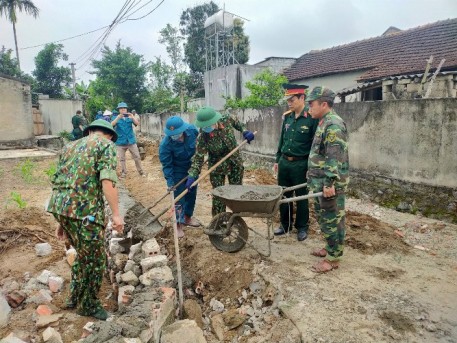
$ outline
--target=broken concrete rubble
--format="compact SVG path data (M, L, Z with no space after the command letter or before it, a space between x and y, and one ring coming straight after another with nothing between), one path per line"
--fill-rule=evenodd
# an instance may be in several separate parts
M52 276L50 277L49 278L48 285L50 290L54 293L60 292L62 289L63 288L64 280L62 277L56 276Z
M151 269L151 268L160 267L167 265L168 261L167 257L164 255L157 255L153 256L142 259L140 263L142 268L143 273L144 273Z
M17 308L26 298L26 294L22 291L15 290L6 295L6 299L9 305L13 308Z
M37 256L42 257L50 255L52 252L52 246L48 243L39 243L35 245L35 251Z
M49 343L63 343L60 333L58 331L51 327L48 327L43 333L43 338L44 342Z
M187 319L178 321L164 328L161 340L161 343L177 343L175 342L184 343L205 343L207 342L200 327L192 320Z
M167 266L162 267L153 268L148 271L142 275L141 275L139 279L142 284L146 286L156 285L157 286L163 286L168 284L173 281L173 277L171 269Z
M38 316L36 323L36 326L38 329L46 327L50 325L52 326L62 318L63 314L53 314L51 315L46 315Z
M160 254L160 247L157 242L155 238L153 238L144 242L142 246L142 250L144 258L145 258Z
M0 328L1 328L5 327L8 323L10 315L11 309L8 303L1 293L0 296Z

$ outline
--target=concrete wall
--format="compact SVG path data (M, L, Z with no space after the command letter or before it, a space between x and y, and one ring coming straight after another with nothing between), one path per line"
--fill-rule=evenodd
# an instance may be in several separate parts
M44 133L50 135L56 135L60 132L64 130L71 132L73 129L71 122L71 118L75 115L77 110L82 110L82 100L52 99L39 99L39 107L42 114L43 119L45 128Z
M299 80L292 83L300 84L304 84L308 85L311 89L317 86L326 86L336 92L345 88L357 85L357 80L364 72L363 70L357 71L325 76ZM361 101L360 93L356 93L358 94L346 95L346 102ZM341 100L337 97L334 102L338 102Z
M270 57L272 58L267 58L267 59L258 63L254 64L254 66L264 67L268 67L272 69L274 71L278 73L282 72L285 69L291 66L296 60L296 58L286 58Z
M432 99L339 103L335 105L335 109L346 121L349 132L349 150L351 173L350 194L360 197L365 197L391 207L406 207L413 211L420 211L429 215L457 222L457 180L456 176L457 164L457 99ZM249 110L233 112L246 124L248 129L258 132L254 142L243 149L248 164L272 165L277 148L284 109L276 107L259 110ZM141 117L146 123L144 134L159 139L163 134L163 126L169 115L145 115ZM194 122L195 115L191 113L182 117L187 121Z
M0 77L0 117L2 124L0 127L0 148L20 146L32 146L34 143L33 123L30 85L14 78L4 77Z

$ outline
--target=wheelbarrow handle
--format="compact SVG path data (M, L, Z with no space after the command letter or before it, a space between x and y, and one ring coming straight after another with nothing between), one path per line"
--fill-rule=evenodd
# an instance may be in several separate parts
M306 195L295 197L283 199L280 200L279 203L280 204L293 202L307 199L312 198L320 197L323 196L323 192L319 192L317 193L313 193Z
M291 191L302 188L307 186L307 183L303 183L301 184L289 187L283 189L283 193Z

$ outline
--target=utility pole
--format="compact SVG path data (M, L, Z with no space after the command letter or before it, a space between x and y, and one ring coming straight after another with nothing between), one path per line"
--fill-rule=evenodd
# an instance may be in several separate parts
M72 72L73 86L73 99L76 99L76 85L75 68L75 63L70 63L71 68Z

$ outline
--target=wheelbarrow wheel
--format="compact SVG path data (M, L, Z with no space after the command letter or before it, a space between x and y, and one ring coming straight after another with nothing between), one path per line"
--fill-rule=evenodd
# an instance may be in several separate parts
M227 252L236 252L242 249L245 245L248 239L249 232L248 227L244 220L240 217L236 217L231 227L227 232L227 224L233 214L230 212L223 212L214 217L205 231L208 235L209 239L213 246L222 251Z

